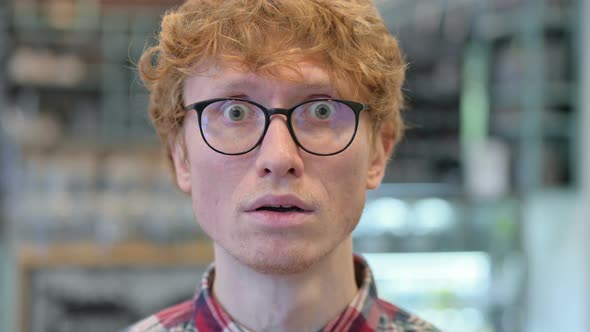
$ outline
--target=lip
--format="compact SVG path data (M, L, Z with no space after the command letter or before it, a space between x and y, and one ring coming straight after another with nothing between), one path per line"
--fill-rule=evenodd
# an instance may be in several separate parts
M305 202L305 201L294 195L288 195L265 195L256 199L251 203L247 205L245 211L248 212L263 212L261 211L257 211L258 208L271 205L276 206L280 205L285 206L295 206L305 211L298 213L306 213L313 212L314 210L311 204Z
M296 227L312 221L312 215L315 210L312 205L294 195L266 195L256 199L252 203L248 204L245 210L246 214L257 224L266 228L280 229ZM296 206L304 211L277 212L268 210L257 210L258 208L270 205Z

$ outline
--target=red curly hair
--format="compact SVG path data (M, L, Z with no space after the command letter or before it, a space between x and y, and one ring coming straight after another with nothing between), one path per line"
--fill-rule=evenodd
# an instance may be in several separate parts
M138 63L140 76L150 93L150 112L151 120L166 148L167 157L171 159L171 144L176 138L182 126L185 113L183 102L183 91L184 81L187 76L197 74L195 69L222 63L238 63L241 69L269 75L279 75L278 68L289 68L297 71L297 59L308 59L319 62L328 72L334 86L341 92L344 87L353 88L352 95L345 98L353 98L368 105L374 132L378 131L384 122L391 124L394 144L402 137L404 126L400 113L403 103L402 86L407 65L399 49L396 39L390 34L372 2L367 0L189 0L181 6L166 13L163 17L157 45L147 49Z

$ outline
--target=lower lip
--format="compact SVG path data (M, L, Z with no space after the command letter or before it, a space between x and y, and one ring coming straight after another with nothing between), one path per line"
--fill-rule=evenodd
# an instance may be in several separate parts
M252 211L248 212L248 215L253 218L255 222L261 225L266 227L279 228L286 228L299 226L304 224L310 221L310 217L313 212L277 212L265 210L261 211Z

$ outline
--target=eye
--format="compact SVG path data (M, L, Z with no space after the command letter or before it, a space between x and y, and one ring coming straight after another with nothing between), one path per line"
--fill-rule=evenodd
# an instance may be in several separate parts
M223 107L223 116L227 119L231 120L232 121L240 121L247 117L249 111L251 113L251 109L246 105L233 103Z
M312 104L309 108L309 111L313 117L318 119L320 120L324 120L328 119L333 116L336 111L336 110L333 105L329 102L325 101L319 101L321 102L316 102Z

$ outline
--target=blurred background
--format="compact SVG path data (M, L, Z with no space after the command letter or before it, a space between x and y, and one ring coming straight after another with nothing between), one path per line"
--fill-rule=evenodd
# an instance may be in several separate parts
M353 234L355 250L365 254L374 270L381 296L426 318L448 332L495 332L590 331L590 216L590 96L590 22L590 4L582 0L382 0L376 2L390 29L398 38L410 64L405 90L409 109L403 114L411 128L397 150L383 185L368 194L368 202L360 224ZM146 115L148 95L138 82L135 64L146 45L153 44L162 13L180 1L130 0L7 0L0 2L0 331L115 331L148 314L191 297L202 272L213 257L209 242L196 225L188 199L173 188L158 142Z

